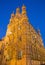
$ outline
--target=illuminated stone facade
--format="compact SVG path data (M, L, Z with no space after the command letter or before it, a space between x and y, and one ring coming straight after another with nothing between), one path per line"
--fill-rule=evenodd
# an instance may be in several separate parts
M26 13L26 8L23 4L22 9L22 13L20 13L20 8L17 8L16 10L16 14L12 13L11 16L10 21L7 27L7 30L6 35L0 42L0 59L1 57L0 62L1 60L0 64L3 65L40 65L41 61L43 61L41 62L45 61L45 50L43 44L43 43L39 29L37 32L29 22L29 20Z

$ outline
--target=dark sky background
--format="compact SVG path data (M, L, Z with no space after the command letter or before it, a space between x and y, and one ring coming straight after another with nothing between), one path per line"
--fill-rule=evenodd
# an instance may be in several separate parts
M7 28L7 26L9 22L11 14L13 11L16 12L16 8L19 7L20 7L20 10L23 4L26 6L27 11L27 15L29 18L30 23L31 23L36 30L40 29L40 31L44 44L45 47L45 0L0 0L0 39L1 39L5 36Z

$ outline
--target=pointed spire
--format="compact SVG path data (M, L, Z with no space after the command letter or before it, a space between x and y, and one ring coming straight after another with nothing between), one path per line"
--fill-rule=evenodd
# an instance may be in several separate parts
M25 10L26 8L23 3L22 9Z
M38 29L38 34L41 35L40 33L40 29Z
M15 17L14 16L14 10L12 14L11 13L11 18Z
M16 15L20 13L20 9L19 6L16 10Z
M23 3L22 10L22 14L26 14L26 8Z

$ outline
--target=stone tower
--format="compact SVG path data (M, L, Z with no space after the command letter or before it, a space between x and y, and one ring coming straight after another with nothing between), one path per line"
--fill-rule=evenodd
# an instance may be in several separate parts
M36 32L36 30L34 29L33 26L29 23L28 17L27 17L27 14L26 14L26 7L24 5L22 6L22 12L20 13L20 8L18 8L16 9L16 13L14 14L14 12L11 15L10 21L7 27L7 32L6 32L6 36L4 37L4 46L6 47L4 48L4 54L3 55L4 56L5 62L6 65L35 65L35 64L37 65L38 64L40 63L37 61L35 64L33 63L33 60L40 60L41 59L41 55L44 55L45 56L45 54L44 53L42 53L42 51L40 51L42 49L44 51L44 46L43 46L43 42L41 37L41 35L38 34L38 32ZM44 57L43 57L44 58ZM38 62L38 63L37 62ZM33 64L32 63L33 63ZM36 64L37 63L37 64Z

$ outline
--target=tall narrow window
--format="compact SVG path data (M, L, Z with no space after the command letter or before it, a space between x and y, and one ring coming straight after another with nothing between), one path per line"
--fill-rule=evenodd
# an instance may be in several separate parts
M18 51L17 55L17 59L20 60L22 59L22 51Z
M20 35L18 38L19 41L22 41L22 37Z

